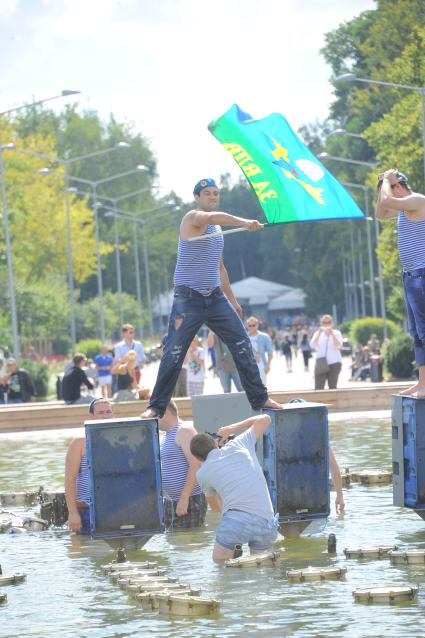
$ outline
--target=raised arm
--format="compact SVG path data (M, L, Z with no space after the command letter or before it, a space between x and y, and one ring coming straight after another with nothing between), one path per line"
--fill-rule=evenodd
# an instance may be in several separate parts
M392 169L384 173L381 189L378 200L376 211L377 218L382 220L394 218L398 216L399 211L403 211L407 213L407 217L412 221L419 221L425 219L425 196L417 193L413 193L403 197L393 197L392 188L398 183L398 179L396 171Z
M256 220L247 219L232 215L228 213L215 211L211 212L192 210L185 217L185 221L186 221L196 228L204 227L209 224L216 224L222 226L240 226L252 231L257 231L265 226Z
M240 422L219 428L217 432L223 439L227 439L229 435L251 428L254 432L257 439L261 437L271 424L271 419L269 415L265 414L260 414Z

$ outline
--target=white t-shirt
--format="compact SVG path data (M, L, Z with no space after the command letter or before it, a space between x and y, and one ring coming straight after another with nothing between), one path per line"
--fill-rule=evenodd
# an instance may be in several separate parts
M212 450L196 475L198 482L206 496L212 496L217 492L223 501L223 514L230 509L239 510L257 515L269 521L273 519L274 513L267 484L261 467L258 461L255 450L256 437L254 432L250 429L224 445L222 448Z
M332 335L329 336L322 332L317 343L313 347L313 343L317 337L318 331L315 332L310 342L310 346L316 351L316 358L326 357L328 364L340 363L342 360L340 349L342 346L343 340L341 332L339 330L333 329L333 333L336 339L339 343L338 349L334 344L334 339Z
M192 359L190 352L188 352L186 365L187 367L187 382L203 382L205 374L205 370L204 365L200 365L196 360ZM205 357L203 348L197 347L195 353L198 357L204 361Z
M264 363L263 359L259 350L258 339L258 334L254 336L249 336L251 343L255 359L259 369L264 371Z

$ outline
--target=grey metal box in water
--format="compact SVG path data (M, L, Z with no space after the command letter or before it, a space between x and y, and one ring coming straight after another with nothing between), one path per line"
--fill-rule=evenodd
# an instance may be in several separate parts
M158 427L155 419L145 420L137 418L121 418L123 419L89 421L85 423L90 490L90 516L91 532L94 537L115 538L113 537L150 535L164 531Z
M279 522L284 523L295 521L309 521L326 518L330 512L329 479L328 411L325 405L304 402L283 405L282 410L264 410L272 419L272 423L263 437L263 468L274 508L279 514Z
M392 449L393 471L393 505L414 508L421 517L425 517L425 400L409 396L394 396L392 407Z
M195 428L199 433L210 432L216 432L219 427L241 421L261 412L261 410L255 412L251 407L244 391L240 393L228 393L216 395L201 395L192 397L192 406L193 424Z

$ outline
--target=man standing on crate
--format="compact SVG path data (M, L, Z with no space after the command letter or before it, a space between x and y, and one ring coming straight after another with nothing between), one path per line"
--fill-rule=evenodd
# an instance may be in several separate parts
M234 556L236 546L248 543L251 554L269 551L277 538L278 520L274 513L265 477L257 458L255 448L256 440L260 438L272 423L269 415L262 414L231 425L225 426L218 430L219 442L208 434L199 434L193 437L190 444L191 454L203 464L196 474L198 482L202 489L212 510L218 512L222 512L222 518L216 533L216 540L213 552L213 560L218 563L222 563ZM228 436L242 430L247 430L227 443Z
M418 398L425 398L425 244L425 196L421 194L412 192L409 186L407 176L397 170L391 169L378 176L378 199L376 211L376 217L380 220L386 220L397 219L398 227L398 243L399 257L403 267L403 284L408 320L408 331L414 341L415 358L419 371L419 382L399 394L414 396Z
M162 416L170 399L186 354L190 344L200 328L204 324L214 331L229 347L239 373L242 385L254 410L264 407L278 409L282 406L268 397L267 388L262 383L249 338L241 320L242 310L232 291L222 255L224 242L219 226L241 226L250 231L257 231L264 226L256 220L244 219L218 211L219 201L219 191L214 179L202 179L195 185L193 193L198 209L190 211L183 217L180 228L177 263L174 278L175 289L166 342L158 373L157 380L150 399L149 408L142 414L142 418L153 418Z

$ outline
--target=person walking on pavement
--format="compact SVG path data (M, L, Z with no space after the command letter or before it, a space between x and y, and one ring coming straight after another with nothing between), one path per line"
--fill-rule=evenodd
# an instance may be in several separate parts
M273 347L271 339L268 334L259 330L259 321L256 317L252 316L248 318L246 323L248 332L255 358L260 374L261 379L265 385L266 383L266 378L269 371L273 355Z
M343 341L341 332L333 328L333 320L331 315L327 314L321 317L319 329L314 334L310 342L311 348L316 351L315 378L315 390L324 389L327 380L329 389L336 389L339 375L341 370L342 362L341 350Z

